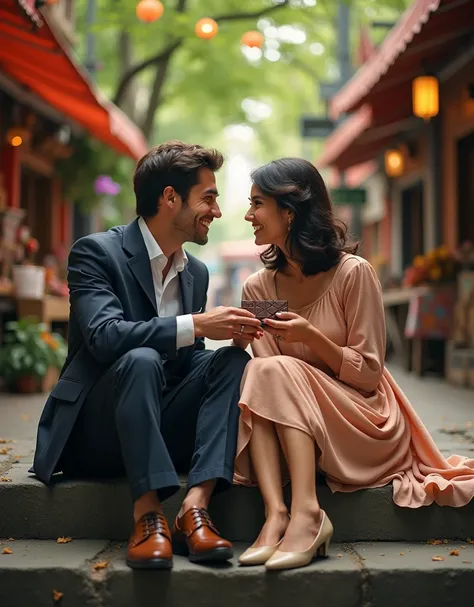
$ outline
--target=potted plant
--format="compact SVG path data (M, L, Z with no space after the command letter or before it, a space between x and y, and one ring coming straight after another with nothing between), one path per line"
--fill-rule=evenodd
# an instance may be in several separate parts
M5 345L0 348L0 373L9 389L24 393L39 392L42 381L50 369L62 369L67 353L66 341L60 335L49 332L44 324L33 318L26 318L18 321L11 322L6 325L8 332L5 336Z

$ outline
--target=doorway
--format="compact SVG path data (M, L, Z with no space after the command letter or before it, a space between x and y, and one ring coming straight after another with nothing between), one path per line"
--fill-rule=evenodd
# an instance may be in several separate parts
M469 240L474 242L474 133L472 133L459 141L457 146L458 162L458 242L459 244Z
M423 182L419 181L402 191L401 195L402 211L402 266L403 270L410 266L417 255L423 255L425 250L424 227L424 191Z
M25 223L29 226L32 236L38 240L39 244L39 250L36 256L37 262L41 263L45 255L50 252L49 250L52 240L52 183L50 178L40 174L26 167L22 167L21 182L21 190L20 205L26 212Z

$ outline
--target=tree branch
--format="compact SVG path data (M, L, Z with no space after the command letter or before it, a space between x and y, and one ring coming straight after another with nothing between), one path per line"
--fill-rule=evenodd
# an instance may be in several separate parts
M148 141L153 133L155 113L162 100L162 91L170 63L170 56L168 58L162 61L157 67L154 82L150 93L147 110L142 125L142 129Z
M122 76L120 81L113 101L117 105L121 104L125 90L132 79L140 72L154 64L170 59L172 55L185 41L185 37L181 37L172 42L157 54L148 58L132 67ZM283 0L283 2L264 8L259 11L242 13L224 14L213 19L219 23L230 21L256 19L285 7L289 5L289 0ZM176 12L184 12L186 8L187 0L178 0Z
M120 105L121 102L126 89L128 85L135 75L152 65L169 59L172 55L183 42L184 38L173 41L159 53L137 64L128 70L122 77L113 101L116 105Z
M222 15L214 18L215 21L219 23L227 21L245 20L252 19L257 19L270 13L280 9L289 5L289 0L284 0L280 3L254 12L240 13L235 13Z

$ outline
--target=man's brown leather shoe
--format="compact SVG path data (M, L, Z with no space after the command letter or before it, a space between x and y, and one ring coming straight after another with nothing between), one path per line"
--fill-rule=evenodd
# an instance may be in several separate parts
M185 556L189 556L189 560L196 563L225 561L231 559L233 556L232 544L220 536L205 508L192 507L181 517L177 517L174 524L172 536L173 540L173 551L177 554Z
M126 563L132 568L137 569L170 569L172 566L172 549L168 524L163 514L158 512L149 512L142 516L136 524L128 544Z

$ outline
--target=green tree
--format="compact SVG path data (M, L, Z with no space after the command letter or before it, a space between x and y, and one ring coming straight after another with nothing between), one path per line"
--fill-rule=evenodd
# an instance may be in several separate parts
M275 147L297 133L298 119L303 110L312 112L322 109L317 100L317 82L336 78L335 49L336 42L335 21L338 3L333 0L164 0L165 11L161 19L146 25L135 16L136 0L97 0L97 18L92 30L96 35L97 58L102 67L97 74L98 83L130 117L141 126L151 143L171 137L188 138L191 133L194 137L220 131L225 124L249 121L249 116L241 104L245 98L271 103L273 111L271 118L258 124L259 134L269 150L275 151ZM353 7L354 41L356 45L358 24L375 19L395 20L408 0L350 0ZM258 28L266 32L265 55L261 60L253 61L244 56L239 42L244 31ZM219 34L212 40L200 40L194 33L194 25L200 17L213 17L219 24ZM88 0L78 0L78 32L87 32L86 13ZM79 52L84 53L82 37Z

